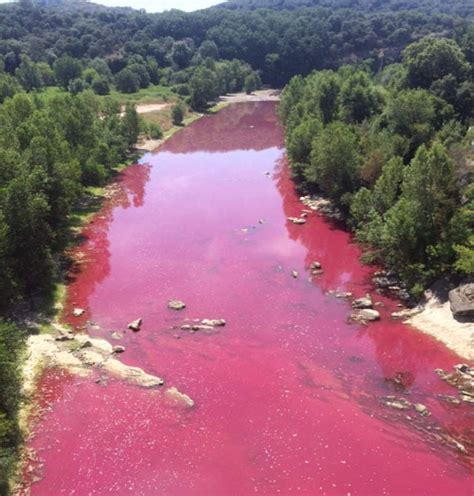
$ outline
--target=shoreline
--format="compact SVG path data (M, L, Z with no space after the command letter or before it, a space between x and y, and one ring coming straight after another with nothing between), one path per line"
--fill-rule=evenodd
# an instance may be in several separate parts
M402 322L417 330L431 336L455 353L461 358L474 363L474 322L462 322L455 319L451 311L449 301L435 294L429 289L425 294L425 301L413 310L414 314Z

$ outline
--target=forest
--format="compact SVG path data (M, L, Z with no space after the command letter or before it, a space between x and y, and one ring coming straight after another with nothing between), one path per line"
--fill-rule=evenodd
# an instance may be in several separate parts
M473 130L468 127L474 111L474 93L472 52L461 48L454 40L425 38L404 49L401 63L390 65L375 76L355 66L343 66L337 71L318 71L305 78L295 76L284 91L279 111L286 128L287 148L295 181L302 190L310 193L319 192L332 199L345 214L349 225L355 230L358 239L367 246L367 260L381 263L402 277L413 295L419 297L428 284L448 272L471 277L474 272L474 199L472 152Z
M185 105L203 113L220 94L241 91L252 92L262 84L285 88L280 108L294 177L301 191L324 193L338 205L360 241L367 246L367 259L383 263L399 272L416 296L437 276L449 271L468 276L474 272L474 193L468 151L474 136L469 127L473 114L474 16L472 2L349 0L235 0L210 9L187 14L176 10L156 15L130 9L110 9L89 3L52 8L27 0L0 6L0 316L0 441L0 494L8 494L8 481L21 439L16 416L21 399L19 369L24 334L8 319L16 305L40 300L50 293L61 274L61 254L71 239L71 216L87 188L105 185L117 166L129 160L143 125L132 104L123 109L110 93L129 95L150 87L168 87L178 100L177 115Z

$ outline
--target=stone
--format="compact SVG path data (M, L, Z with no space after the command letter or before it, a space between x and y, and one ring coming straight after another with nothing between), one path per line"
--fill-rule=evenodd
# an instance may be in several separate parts
M223 319L205 319L201 321L201 324L205 326L218 327L222 327L226 325L226 321Z
M297 278L299 277L299 273L295 270L292 270L291 275L292 277L296 279Z
M55 337L55 341L59 342L63 342L70 341L74 340L74 335L72 332L64 331L63 332L59 332L61 333Z
M353 320L360 323L373 322L379 320L380 320L380 314L377 310L369 309L361 309L357 311L352 313L351 318Z
M186 331L190 331L192 328L192 326L188 324L185 324L181 325L180 329Z
M352 302L352 308L357 309L371 309L373 306L373 302L371 297L368 293L365 297L357 299Z
M142 319L140 318L132 322L128 325L128 328L136 332L140 331L142 323Z
M318 270L322 269L322 266L320 262L316 262L316 261L311 263L310 268L312 270Z
M424 417L431 415L427 407L424 405L420 403L417 403L413 405L415 410L422 416L426 416Z
M80 317L84 315L85 314L85 310L81 308L75 308L72 313L74 317Z
M186 308L186 304L182 301L178 300L170 300L168 303L168 308L173 310L178 311L182 310Z
M113 332L111 335L112 338L116 340L121 340L123 338L123 334L122 334L118 332Z
M113 353L117 354L125 352L125 347L121 346L114 346L113 349Z
M306 223L306 219L302 218L290 217L288 217L288 220L294 224L297 225L302 225Z
M474 283L470 283L462 285L457 288L450 291L449 294L449 298L451 310L455 317L474 317Z
M327 294L336 298L341 299L347 299L352 298L353 294L351 292L347 292L335 290L329 290Z
M194 401L187 395L183 393L182 393L175 387L173 387L168 389L165 393L166 396L170 399L177 403L181 404L186 407L191 408L195 405Z
M393 409L400 410L404 410L408 409L412 407L411 403L404 399L403 398L399 399L393 399L393 397L386 397L383 401L385 405Z

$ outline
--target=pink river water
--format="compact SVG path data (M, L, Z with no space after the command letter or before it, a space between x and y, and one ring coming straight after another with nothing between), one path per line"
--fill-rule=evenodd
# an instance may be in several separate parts
M127 168L116 183L115 194L84 230L84 243L74 251L79 262L69 276L67 311L77 306L87 310L84 318L66 318L73 326L88 326L90 334L112 341L112 331L124 331L122 361L165 379L163 388L144 389L110 377L106 383L96 383L95 378L80 378L56 370L44 374L38 395L46 411L30 444L41 460L43 478L30 488L34 496L81 495L192 495L225 496L282 494L364 496L399 495L473 495L472 459L440 441L441 434L472 441L474 416L468 405L452 405L438 399L440 393L454 393L433 371L437 367L448 369L461 360L429 337L389 318L397 303L376 294L370 280L373 269L359 263L360 250L348 234L314 212L303 227L287 222L287 217L300 215L303 208L291 182L285 157L283 133L277 121L274 102L232 105L218 114L202 118L173 137L156 152ZM361 296L370 291L381 304L382 321L365 326L347 324L351 305L326 293L337 288ZM388 408L380 400L388 394L425 404L433 414L429 417ZM225 318L228 325L215 332L189 333L178 328L186 319ZM195 400L193 409L169 403L163 390L174 386ZM312 261L320 261L325 271L311 282L308 267ZM186 301L186 310L177 313L166 307L171 297ZM128 322L143 317L141 333L126 331ZM404 387L390 380L402 372Z

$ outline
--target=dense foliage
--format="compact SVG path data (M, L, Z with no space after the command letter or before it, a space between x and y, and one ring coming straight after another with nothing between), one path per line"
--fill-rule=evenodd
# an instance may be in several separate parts
M1 386L0 391L0 493L2 496L8 494L8 478L16 455L18 442L20 438L20 434L17 423L17 412L20 399L21 384L19 372L19 357L22 351L23 337L14 325L0 320L0 382Z
M107 92L107 85L116 82L129 91L137 86L160 81L175 85L188 84L191 76L185 69L198 65L206 58L241 59L259 72L264 82L274 85L283 85L295 74L308 74L313 69L336 68L343 63L369 59L373 69L398 60L401 50L408 44L427 34L462 38L473 15L469 2L442 2L438 0L392 2L339 0L267 2L259 0L253 4L260 6L310 5L310 8L297 8L287 11L272 9L247 10L218 7L192 13L185 13L173 10L162 14L147 14L142 11L98 8L91 5L71 10L49 9L39 6L8 4L0 6L0 57L4 58L6 72L13 75L22 63L22 56L27 55L49 79L48 67L53 68L57 60L67 56L80 61L84 69L94 69L87 75L98 92Z
M467 130L474 111L473 65L469 61L469 52L464 52L453 40L425 38L407 47L403 54L403 63L389 66L375 78L355 66L345 66L336 71L316 72L306 78L294 77L284 91L280 112L286 128L287 146L294 174L301 187L310 192L319 191L330 197L346 214L359 239L371 247L372 258L381 261L399 273L416 293L427 283L448 270L468 275L474 274L474 202L472 148L473 132Z
M136 143L138 132L138 120L134 107L127 107L124 118L120 118L120 107L111 104L103 106L100 117L97 111L101 106L95 95L86 92L76 96L63 94L45 101L23 93L18 94L4 102L0 109L0 274L0 305L4 306L13 299L47 288L51 283L54 267L52 260L54 253L64 247L68 229L68 216L83 187L89 185L101 185L109 176L113 167L125 158L129 149Z

